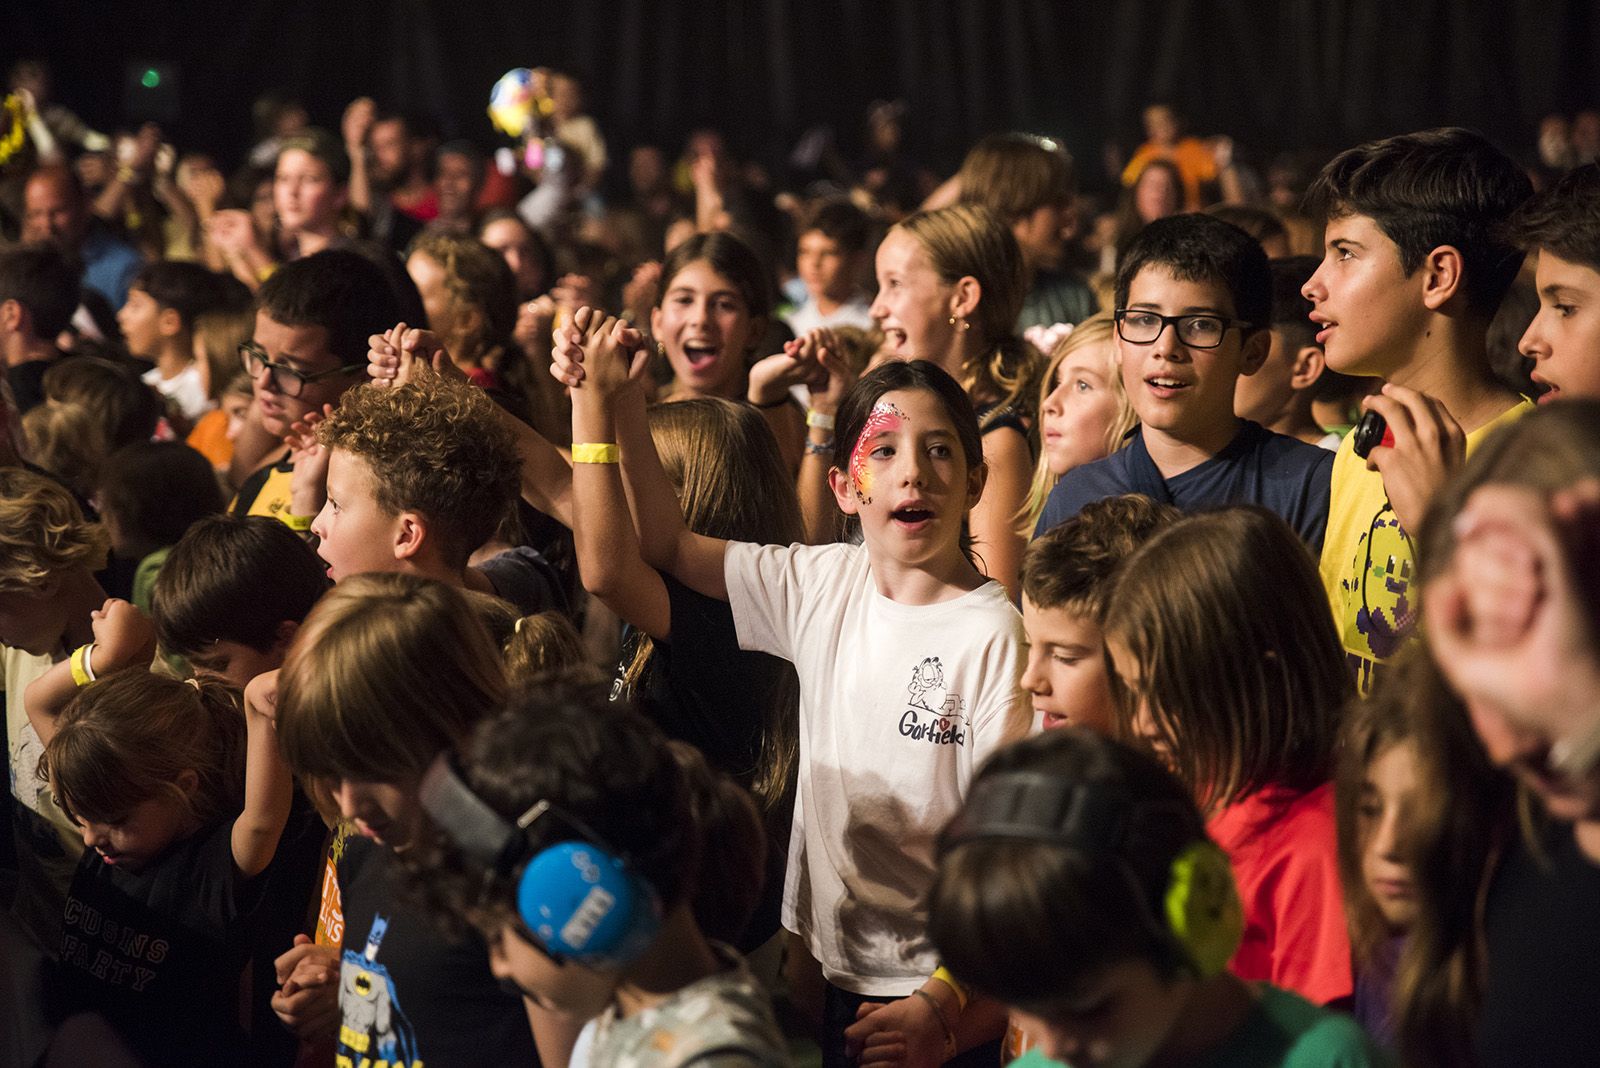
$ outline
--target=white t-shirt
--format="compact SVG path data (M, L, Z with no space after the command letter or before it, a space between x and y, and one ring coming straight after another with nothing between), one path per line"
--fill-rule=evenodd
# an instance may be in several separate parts
M825 316L819 311L815 303L808 299L787 316L786 321L792 332L798 337L817 327L854 327L870 331L875 324L868 311L870 304L863 298L857 297L836 309L832 314Z
M192 423L214 406L205 389L198 363L191 363L177 375L168 379L162 379L159 369L151 369L140 376L143 382L153 387L176 405L185 419Z
M800 681L798 786L783 903L783 925L806 939L830 983L862 995L909 996L938 966L922 901L934 877L936 836L962 803L976 768L990 752L1028 728L1019 682L1026 658L1021 618L995 581L947 602L922 607L895 603L877 591L865 547L847 545L778 547L733 543L726 553L725 575L740 645L793 661Z

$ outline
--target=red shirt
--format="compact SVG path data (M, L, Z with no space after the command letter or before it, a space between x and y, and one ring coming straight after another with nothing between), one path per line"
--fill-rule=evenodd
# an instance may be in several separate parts
M1220 811L1209 823L1209 833L1231 859L1243 906L1245 927L1242 944L1230 963L1230 970L1246 981L1267 981L1322 1005L1353 995L1351 953L1338 870L1333 788L1330 782L1303 794L1269 786Z

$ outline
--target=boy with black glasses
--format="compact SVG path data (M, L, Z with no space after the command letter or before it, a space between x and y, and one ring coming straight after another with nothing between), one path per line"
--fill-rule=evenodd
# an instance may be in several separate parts
M353 386L365 380L367 338L390 327L402 316L398 301L379 267L354 252L329 250L289 263L278 269L259 290L254 336L240 348L241 361L254 386L253 416L270 436L285 443L276 451L277 460L255 472L242 485L229 510L234 515L265 515L280 519L296 530L307 531L322 503L322 476L301 479L301 500L293 500L294 460L288 440L296 423L308 429Z
M1238 504L1262 505L1284 518L1316 553L1326 526L1332 454L1234 415L1234 396L1238 377L1255 373L1268 355L1272 285L1268 260L1258 243L1236 227L1206 214L1184 214L1157 221L1139 233L1125 255L1116 283L1116 333L1124 387L1141 422L1124 447L1105 459L1069 470L1055 486L1036 527L1036 535L1073 516L1090 501L1135 492L1188 511Z

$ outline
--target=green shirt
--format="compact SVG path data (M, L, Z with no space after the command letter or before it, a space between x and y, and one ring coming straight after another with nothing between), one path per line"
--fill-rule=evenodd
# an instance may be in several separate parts
M1262 983L1258 1000L1242 1024L1216 1050L1192 1063L1192 1068L1377 1068L1386 1068L1394 1062L1373 1043L1353 1018L1318 1007L1294 994ZM1048 1059L1036 1047L1010 1063L1012 1068L1059 1068L1058 1062Z

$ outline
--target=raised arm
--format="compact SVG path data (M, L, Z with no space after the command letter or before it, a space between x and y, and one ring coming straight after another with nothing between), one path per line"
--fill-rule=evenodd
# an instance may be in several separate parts
M573 393L572 431L574 443L587 443L590 452L579 450L572 472L573 532L583 588L606 603L622 619L661 641L670 638L670 598L659 572L643 559L619 464L601 453L587 459L595 443L614 443L637 463L638 437L622 442L618 435L619 424L643 421L643 404L629 404L630 395L644 396L632 376L644 369L649 357L636 332L621 321L584 307L574 316L572 333L580 338L586 366L593 369L588 386ZM625 375L630 381L619 385L609 400L600 376Z
M628 481L639 527L661 532L651 540L646 560L702 594L726 600L727 592L723 566L727 542L693 533L685 524L682 510L670 483L661 468L647 429L632 428L626 439L626 449L637 454L639 462L625 462L622 473ZM576 342L582 340L572 331L565 331L557 344L550 373L573 388L576 431L578 405L592 403L611 414L613 428L617 427L617 394L633 387L628 360L621 346L599 347L595 354L587 354ZM605 357L606 366L596 366L594 383L589 385L584 360L590 355L597 359ZM584 442L574 441L575 458L580 445L619 444L614 441ZM580 315L599 315L592 309L580 309L573 322L578 323ZM587 389L595 389L598 396L589 399L579 396Z
M280 753L275 731L275 705L277 694L278 670L259 675L246 686L244 694L247 733L244 807L234 823L231 834L232 851L236 868L244 878L251 878L261 873L273 859L290 811L293 791L292 775Z
M93 643L75 651L69 658L58 663L28 685L23 695L25 712L43 744L48 744L55 734L57 718L81 686L96 678L132 667L147 668L155 656L156 638L154 626L150 618L128 601L112 598L92 613Z
M807 544L827 544L837 540L840 514L828 478L836 432L834 422L843 399L855 382L857 377L836 335L830 330L823 328L812 332L814 357L819 373L810 382L810 408L806 420L808 429L805 451L797 481L797 492Z
M496 417L513 435L521 462L521 496L527 503L570 528L573 520L571 499L572 469L569 457L537 432L497 405ZM462 377L435 333L400 324L384 334L369 336L369 378L376 385L396 385L409 381L419 366L430 366L440 375Z
M1027 539L1015 528L1016 518L1025 505L1031 481L1032 461L1026 441L1021 433L1002 427L983 436L983 453L988 475L982 496L970 513L970 527L975 549L987 576L1003 584L1014 601L1020 594L1020 568Z

